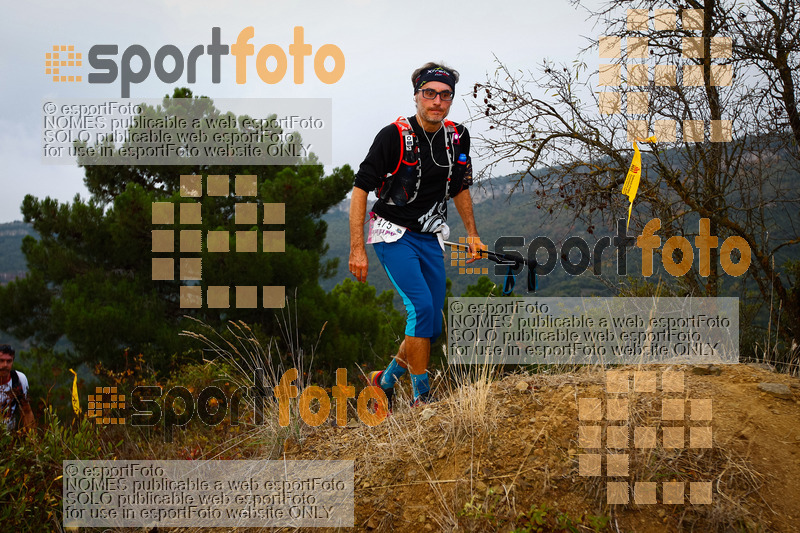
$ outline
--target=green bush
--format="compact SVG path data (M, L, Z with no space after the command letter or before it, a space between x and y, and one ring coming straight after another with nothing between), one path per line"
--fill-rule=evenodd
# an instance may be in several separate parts
M11 433L3 426L0 430L0 448L3 452L0 462L0 522L5 526L13 526L8 530L27 531L59 531L62 523L62 461L74 459L91 460L112 458L114 449L119 445L109 445L102 442L92 421L86 418L77 419L71 427L64 427L50 406L45 409L42 428L35 431Z

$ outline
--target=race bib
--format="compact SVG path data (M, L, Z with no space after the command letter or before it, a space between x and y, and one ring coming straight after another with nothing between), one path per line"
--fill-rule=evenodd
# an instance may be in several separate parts
M373 213L370 213L370 218L367 244L372 244L380 242L394 242L400 239L406 231L406 228L393 223Z

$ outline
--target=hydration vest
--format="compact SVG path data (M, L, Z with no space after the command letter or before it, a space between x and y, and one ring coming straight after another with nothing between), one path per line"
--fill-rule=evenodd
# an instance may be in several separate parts
M398 128L401 146L401 156L394 170L386 175L376 191L376 195L389 205L403 206L414 201L417 195L422 177L422 170L417 139L412 126L406 117L399 117L393 124ZM460 137L455 125L452 121L444 120L445 142L449 166L448 175L448 183L445 194L445 201L461 192L465 187L471 185L471 171L469 180L464 180L467 168L472 166L465 154L462 159L460 149Z
M6 393L7 403L5 406L9 413L13 410L12 416L14 421L14 426L15 428L19 426L19 419L21 415L22 406L20 404L20 400L25 400L25 394L21 385L21 382L16 371L12 369L10 372L11 382L11 389Z

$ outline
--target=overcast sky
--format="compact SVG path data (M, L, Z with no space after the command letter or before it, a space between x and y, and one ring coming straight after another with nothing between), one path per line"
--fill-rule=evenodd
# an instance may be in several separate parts
M238 86L232 73L233 57L223 60L221 83L212 85L206 63L198 62L198 84L187 84L184 77L175 84L164 84L152 73L146 82L131 87L131 98L161 98L178 86L189 86L195 94L219 98L332 98L333 107L333 166L360 164L377 130L400 115L414 114L409 73L428 60L443 60L462 73L450 118L460 122L468 117L467 102L473 84L495 69L494 56L516 69L534 69L546 58L562 62L572 61L596 31L584 11L576 11L567 0L539 0L435 2L416 1L398 2L362 0L238 1L225 4L203 0L198 1L84 2L31 2L6 4L0 25L2 48L0 155L3 165L0 200L0 223L21 219L19 208L25 194L70 201L77 192L86 198L82 170L76 166L44 164L41 157L42 105L50 98L119 98L119 84L53 83L45 73L43 60L54 44L70 44L85 55L94 44L118 44L118 60L128 45L141 44L153 55L164 44L174 44L186 55L194 45L211 43L211 27L220 27L223 44L233 44L242 28L253 25L255 34L251 42L257 49L269 43L280 45L287 54L295 26L304 26L306 43L315 51L325 43L337 44L345 56L346 68L340 81L328 86L314 76L312 57L305 60L305 82L299 86L292 81L292 61L283 82L267 86L255 75L254 58L250 58L248 83ZM93 69L84 63L83 76ZM480 130L480 124L472 124L471 130ZM586 58L592 69L592 56Z

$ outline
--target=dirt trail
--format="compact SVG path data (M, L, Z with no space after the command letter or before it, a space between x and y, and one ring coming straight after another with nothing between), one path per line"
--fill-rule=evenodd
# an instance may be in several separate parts
M689 367L614 368L628 380L628 393L611 393L605 371L589 368L570 374L509 376L492 384L483 400L479 391L457 393L427 409L398 408L393 416L374 429L357 423L345 428L321 427L300 443L286 443L286 459L351 459L355 461L355 529L361 531L508 531L531 524L532 508L545 504L550 520L557 515L587 524L595 517L609 516L608 531L799 531L800 521L800 380L744 364L706 369ZM608 504L608 483L645 483L628 492L629 504ZM785 384L790 392L784 398L758 389L759 382ZM682 504L666 504L666 482L683 489ZM711 504L694 504L693 498L704 499L703 484L710 482ZM680 376L683 392L676 391L665 380ZM581 475L593 472L593 460L601 460L601 475ZM618 421L609 409L622 406ZM601 448L588 448L596 439L602 438ZM608 470L625 467L628 474ZM579 425L599 428L579 430ZM599 402L600 412L590 411Z

